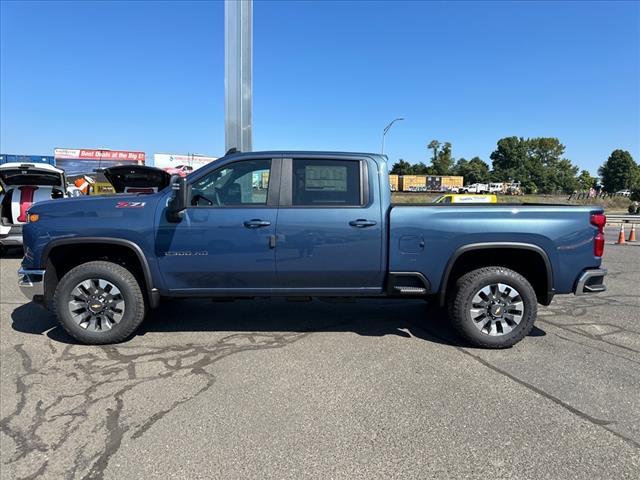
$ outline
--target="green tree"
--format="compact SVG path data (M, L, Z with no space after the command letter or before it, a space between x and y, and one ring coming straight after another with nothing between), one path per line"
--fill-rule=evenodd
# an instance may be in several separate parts
M579 185L580 190L588 190L596 185L597 178L592 176L591 176L590 172L586 170L582 170L577 180Z
M492 162L494 179L497 181L520 181L525 189L527 180L529 180L526 166L528 150L527 145L524 139L513 136L500 139L497 143L497 147L490 156Z
M463 176L465 184L486 183L490 181L489 165L478 157L477 156L468 161L463 158L459 159L456 163L453 169L453 173L456 175Z
M432 165L432 175L449 175L454 164L454 160L452 156L452 146L450 142L446 142L442 144L437 140L433 140L429 143L428 148L433 150L433 155L431 159Z
M578 184L577 175L578 167L574 166L571 161L563 157L565 147L557 138L547 137L530 138L514 137L507 137L498 141L497 148L491 155L493 163L493 178L498 181L519 181L527 193L553 193L558 191L571 192L577 188Z
M634 160L629 152L619 149L615 149L611 154L605 163L598 170L605 191L610 192L615 192L622 189L633 188L639 186L640 180L640 167Z
M433 155L431 159L431 163L434 165L437 160L440 147L441 143L437 140L433 140L428 144L427 148L433 150Z
M430 170L428 166L423 162L419 162L419 163L412 165L411 173L415 175L428 175Z
M412 168L413 166L409 163L402 159L400 159L395 163L393 165L390 174L405 175L411 174Z
M569 159L561 159L552 167L545 167L552 173L553 177L547 177L547 192L552 193L557 191L561 191L564 193L571 193L577 190L579 186L577 175L578 171L578 167L573 165Z

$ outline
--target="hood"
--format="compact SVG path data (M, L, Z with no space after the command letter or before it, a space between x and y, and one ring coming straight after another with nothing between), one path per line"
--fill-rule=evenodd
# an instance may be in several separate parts
M166 196L162 193L145 195L137 194L113 194L90 196L85 195L45 201L36 203L29 209L29 213L38 213L41 217L106 218L120 218L122 213L131 212L146 213L153 212L159 200Z
M170 181L170 175L166 172L160 169L154 167L138 165L134 166L127 166L121 165L108 168L101 171L114 188L117 193L154 193L163 189L169 185Z
M0 185L4 191L21 186L45 186L54 187L63 191L66 190L66 183L64 177L64 171L47 164L17 163L6 163L0 166Z

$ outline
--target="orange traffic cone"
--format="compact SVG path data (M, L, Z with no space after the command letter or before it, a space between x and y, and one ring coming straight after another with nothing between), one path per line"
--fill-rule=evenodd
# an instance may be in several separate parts
M621 225L617 242L615 243L618 244L626 244L625 236L624 231L624 224L621 224Z
M632 224L632 227L629 235L628 242L634 242L636 241L636 237L635 224Z

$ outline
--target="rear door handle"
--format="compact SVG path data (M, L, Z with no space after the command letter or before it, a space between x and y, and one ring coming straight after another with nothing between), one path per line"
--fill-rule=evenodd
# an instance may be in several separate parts
M378 222L364 219L358 219L349 222L349 225L356 228L363 228L375 226Z
M268 221L264 221L259 219L253 219L245 221L244 220L244 225L246 228L253 229L270 226L272 222Z

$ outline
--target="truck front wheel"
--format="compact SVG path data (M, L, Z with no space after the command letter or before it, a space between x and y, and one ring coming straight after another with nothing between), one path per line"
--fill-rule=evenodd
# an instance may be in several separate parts
M145 301L139 283L131 272L120 265L104 261L92 261L75 267L65 274L58 284L54 296L54 310L63 328L73 337L83 343L90 344L105 344L121 342L129 337L143 321L145 313Z
M531 285L523 276L508 268L495 266L477 269L462 276L457 280L455 290L449 298L449 313L453 325L462 337L473 345L486 348L506 348L512 346L528 335L532 328L537 315L537 302L535 292Z

